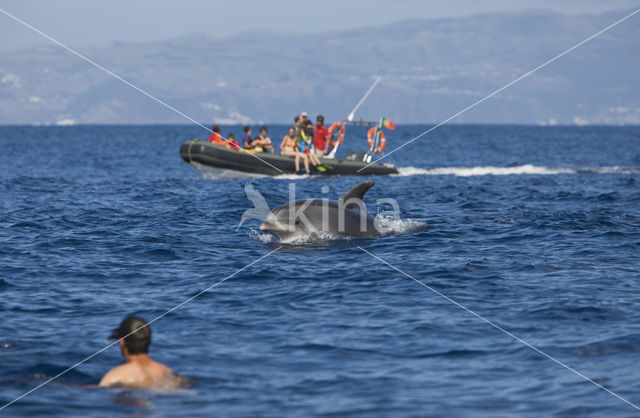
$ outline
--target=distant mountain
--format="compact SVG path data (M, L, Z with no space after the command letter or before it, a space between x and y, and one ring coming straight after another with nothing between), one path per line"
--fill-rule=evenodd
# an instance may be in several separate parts
M570 16L541 11L522 13L497 13L460 18L402 21L384 26L312 35L256 31L221 39L195 34L163 42L136 43L114 42L80 49L81 53L193 118L207 123L290 122L295 114L306 111L313 115L321 112L330 120L343 119L378 75L384 77L356 116L366 118L388 117L399 123L437 123L619 19L624 13ZM452 121L456 122L571 124L603 123L610 124L640 124L640 15L636 15ZM183 123L187 120L72 54L50 43L0 54L0 123L36 123L59 124L86 123Z

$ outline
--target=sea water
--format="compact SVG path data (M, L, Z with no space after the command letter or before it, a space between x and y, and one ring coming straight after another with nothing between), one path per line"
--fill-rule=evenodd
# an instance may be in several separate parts
M571 368L637 406L640 402L640 161L640 127L443 126L396 152L388 153L431 127L414 125L387 132L386 162L399 166L399 175L366 178L377 182L364 199L372 216L386 209L377 199L395 199L401 218L387 220L396 232L378 239L333 241L283 246L258 231L259 219L240 220L251 204L244 191L249 181L272 209L286 202L293 182L297 198L337 198L364 178L291 176L252 179L204 175L179 159L180 142L209 134L197 126L0 127L0 406L13 400L109 345L108 334L126 315L135 314L154 322L150 355L190 379L190 387L171 393L95 388L103 374L123 360L116 346L112 346L0 411L7 416L45 415L102 417L112 415L195 416L547 416L551 415L634 416L638 410L567 368ZM339 153L366 148L365 128L353 127ZM287 126L268 126L270 135L278 145ZM241 134L241 126L224 126L222 132ZM209 290L171 312L163 314L204 290Z

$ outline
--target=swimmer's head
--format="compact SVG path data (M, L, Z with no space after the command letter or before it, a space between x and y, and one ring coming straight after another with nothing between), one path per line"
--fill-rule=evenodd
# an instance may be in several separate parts
M131 316L124 319L120 324L118 328L114 329L109 338L114 339L120 339L124 338L123 341L128 353L133 355L138 354L148 353L148 349L151 341L151 330L146 321L138 317Z

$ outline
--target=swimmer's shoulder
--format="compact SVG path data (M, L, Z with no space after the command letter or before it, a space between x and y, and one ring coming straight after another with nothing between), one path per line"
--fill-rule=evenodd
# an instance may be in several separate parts
M116 367L107 373L99 383L99 387L109 387L118 386L145 389L144 388L154 389L158 386L162 388L170 387L175 388L183 386L186 380L183 377L175 373L168 367L160 363L154 361L144 366L134 362L121 365Z
M127 377L131 374L129 373L130 365L128 364L123 364L114 368L105 374L105 375L101 380L99 384L100 387L105 387L117 385L122 384L127 384Z
M156 361L152 361L151 366L149 371L152 371L152 374L157 377L168 376L173 375L174 373L171 368L161 363Z

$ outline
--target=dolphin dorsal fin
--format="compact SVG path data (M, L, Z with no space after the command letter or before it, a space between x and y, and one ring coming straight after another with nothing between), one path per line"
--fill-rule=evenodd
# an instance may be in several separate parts
M339 199L344 202L345 202L351 199L358 199L362 200L367 191L375 184L373 181L364 181L354 186Z

